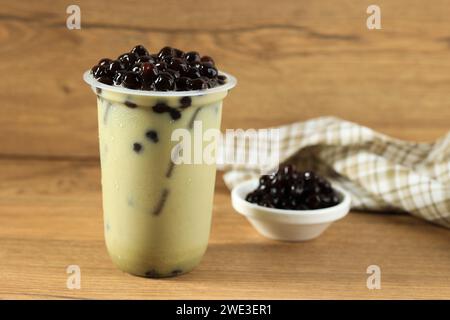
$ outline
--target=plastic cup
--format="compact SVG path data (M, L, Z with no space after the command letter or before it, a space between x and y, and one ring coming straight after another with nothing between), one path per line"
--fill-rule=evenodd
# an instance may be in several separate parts
M184 129L192 133L195 122L200 122L202 131L210 129L220 129L222 106L222 101L236 84L236 79L230 75L222 73L227 76L227 84L206 90L159 92L134 90L106 85L95 80L88 70L84 75L84 79L97 95L99 138L101 166L104 230L107 250L113 262L119 269L134 275L150 277L165 277L178 275L188 272L198 265L206 250L210 232L213 199L216 171L215 163L175 164L171 157L180 141L172 140L172 133L177 129Z

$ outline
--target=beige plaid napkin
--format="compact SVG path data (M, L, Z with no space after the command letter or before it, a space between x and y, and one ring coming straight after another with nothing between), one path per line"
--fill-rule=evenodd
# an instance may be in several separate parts
M354 209L375 211L398 211L407 212L431 222L450 228L450 133L433 143L418 143L398 140L376 132L366 127L333 117L324 117L279 127L279 163L294 163L299 170L313 169L351 193L352 197L352 205ZM241 181L257 177L262 173L255 166L247 165L219 164L217 169L225 171L224 178L226 184L230 189ZM219 153L222 157L228 152L235 152L237 143L230 147L225 143Z

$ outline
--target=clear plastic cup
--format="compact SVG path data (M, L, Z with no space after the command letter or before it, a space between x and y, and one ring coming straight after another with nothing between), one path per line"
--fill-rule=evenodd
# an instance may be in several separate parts
M132 90L120 87L106 85L95 80L88 70L84 75L84 79L97 95L104 224L104 230L107 249L114 264L120 269L134 275L150 277L165 277L179 275L190 271L199 263L206 250L210 231L216 170L215 164L202 163L198 164L174 164L171 156L179 141L172 141L171 136L175 129L185 129L191 132L195 122L200 122L203 132L211 128L219 130L221 121L222 101L236 84L236 79L230 75L222 73L227 76L227 82L223 85L206 90L161 92ZM181 107L190 103L188 107Z

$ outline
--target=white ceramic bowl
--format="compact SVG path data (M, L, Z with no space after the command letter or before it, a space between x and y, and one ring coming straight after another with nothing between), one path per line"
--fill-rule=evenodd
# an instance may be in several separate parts
M269 208L257 205L249 202L245 200L246 195L258 186L259 179L242 182L232 190L232 204L235 210L246 217L259 233L266 237L277 240L292 241L306 241L317 237L325 231L333 222L346 216L350 209L351 199L350 195L345 191L335 186L332 187L341 195L341 202L335 206L323 209L305 210L289 210Z

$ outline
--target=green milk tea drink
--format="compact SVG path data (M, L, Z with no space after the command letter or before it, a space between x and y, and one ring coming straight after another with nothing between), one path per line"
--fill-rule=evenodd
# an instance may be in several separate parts
M170 91L159 91L154 88L148 90L129 88L124 85L119 86L97 77L91 70L83 76L97 94L98 119L105 239L108 252L114 264L120 269L134 275L150 277L167 277L189 272L199 263L207 247L211 224L213 197L216 172L215 164L207 163L175 164L173 158L178 153L179 141L173 141L172 135L175 130L181 129L193 132L194 122L200 122L203 131L210 129L220 129L222 106L222 102L236 82L232 76L222 74L223 84L201 88L196 90Z

